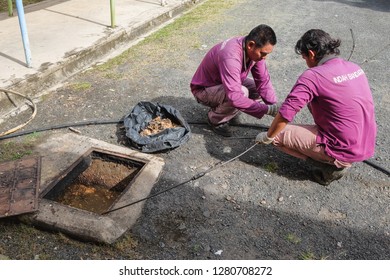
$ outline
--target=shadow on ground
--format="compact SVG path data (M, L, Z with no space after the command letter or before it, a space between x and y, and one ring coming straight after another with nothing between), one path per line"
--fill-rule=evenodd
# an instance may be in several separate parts
M136 236L145 245L139 254L154 259L388 259L390 255L390 238L355 229L342 226L342 219L314 220L290 213L272 210L262 205L257 205L251 202L241 203L239 210L233 202L220 197L216 197L212 199L205 198L202 189L184 185L182 188L171 191L147 201L142 215L132 230L132 234ZM155 192L178 183L162 178L156 186ZM239 229L241 235L231 235ZM224 250L221 255L214 254L219 250ZM171 208L173 200L175 207Z
M362 0L358 1L342 0L333 0L331 1L336 2L348 5L359 8L365 8L377 11L389 12L390 10L390 2L387 0ZM313 0L315 1L324 2L323 0Z
M233 155L239 155L254 144L254 140L257 134L261 131L266 131L267 126L262 124L262 120L260 120L250 123L243 123L243 126L236 126L232 127L234 135L232 138L225 138L215 134L209 127L206 122L207 114L207 108L197 103L194 99L188 98L179 98L172 96L161 96L150 101L153 102L172 106L178 110L189 124L193 133L204 136L205 143L205 147L211 157L215 158L221 161L226 161L231 159ZM290 156L281 152L272 146L260 146L256 147L246 154L239 158L239 160L246 163L265 170L276 173L277 175L285 177L291 180L304 180L308 179L307 167L303 161ZM121 144L127 141L123 130L117 134ZM227 155L223 149L230 149L233 151Z

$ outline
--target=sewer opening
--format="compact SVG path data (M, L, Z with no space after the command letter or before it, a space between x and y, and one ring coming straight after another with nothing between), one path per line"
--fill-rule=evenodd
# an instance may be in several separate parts
M77 161L66 173L59 176L60 180L43 196L43 198L57 202L64 205L100 214L109 210L119 198L121 194L131 188L131 184L144 165L144 163L116 155L98 151L93 151Z

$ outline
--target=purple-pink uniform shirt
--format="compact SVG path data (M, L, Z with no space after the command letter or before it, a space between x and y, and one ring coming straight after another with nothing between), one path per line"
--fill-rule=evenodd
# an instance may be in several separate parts
M325 152L330 156L338 160L351 163L365 160L374 155L376 134L377 129L376 127L374 107L372 95L367 78L363 70L357 65L351 62L335 57L318 66L306 70L299 78L284 102L281 107L279 113L287 120L291 122L296 114L307 104L312 113L315 122L318 127L319 131L316 142L325 146Z
M191 89L192 91L222 84L226 93L226 97L232 106L246 113L255 117L260 118L266 113L266 106L260 104L256 101L244 96L241 89L242 83L248 76L250 71L255 83L257 92L265 104L273 104L277 101L265 60L261 60L258 62L251 61L246 68L244 57L244 51L243 46L245 37L235 37L220 43L211 48L205 56L194 75L191 82Z

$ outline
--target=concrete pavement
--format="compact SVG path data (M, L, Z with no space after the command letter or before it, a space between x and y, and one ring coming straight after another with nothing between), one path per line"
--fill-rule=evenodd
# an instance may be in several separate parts
M105 0L90 1L86 0L50 0L24 7L27 31L31 54L31 67L27 67L21 32L16 10L13 17L9 17L7 12L0 14L0 66L0 88L16 91L33 98L40 96L46 91L73 74L100 60L104 60L110 55L117 54L143 35L171 19L199 1L189 0L167 0L165 5L161 5L162 0L114 0L115 10L115 27L111 28L110 2ZM8 109L5 94L1 93L0 98L1 106L0 119L5 118L14 109L11 105Z

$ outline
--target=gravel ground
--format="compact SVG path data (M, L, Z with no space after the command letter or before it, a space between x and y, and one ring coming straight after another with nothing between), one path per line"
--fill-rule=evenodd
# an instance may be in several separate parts
M287 259L390 259L390 185L389 176L364 163L357 163L345 177L327 187L323 187L310 180L305 164L270 147L257 146L246 154L196 180L147 201L142 214L134 227L113 245L91 244L73 239L61 234L47 232L19 223L17 219L0 219L0 254L15 259ZM389 138L390 127L386 119L389 113L390 95L388 89L390 6L388 1L305 0L291 1L234 0L221 2L209 0L108 63L97 66L76 75L63 85L43 98L38 104L39 112L27 129L94 119L121 119L140 101L158 102L176 107L191 125L192 135L187 143L173 150L156 154L166 161L161 177L151 192L158 192L187 180L218 162L231 159L253 145L255 136L260 128L234 126L235 139L224 139L212 133L206 125L192 123L205 121L206 109L195 102L189 90L189 82L198 64L208 49L216 43L231 36L245 34L260 23L267 23L275 29L279 42L267 62L279 99L284 100L299 74L306 68L304 61L294 53L294 44L304 32L312 28L321 28L342 40L341 52L343 56L361 64L370 81L376 106L378 129L376 153L373 161L389 171L390 167ZM76 128L84 135L116 144L128 146L123 127L119 125L95 125ZM20 152L30 149L50 133L65 133L69 130L57 130L0 142L2 151L21 146ZM269 125L273 118L267 117L260 121L242 114L241 122L256 125ZM296 118L295 122L313 122L305 108Z

